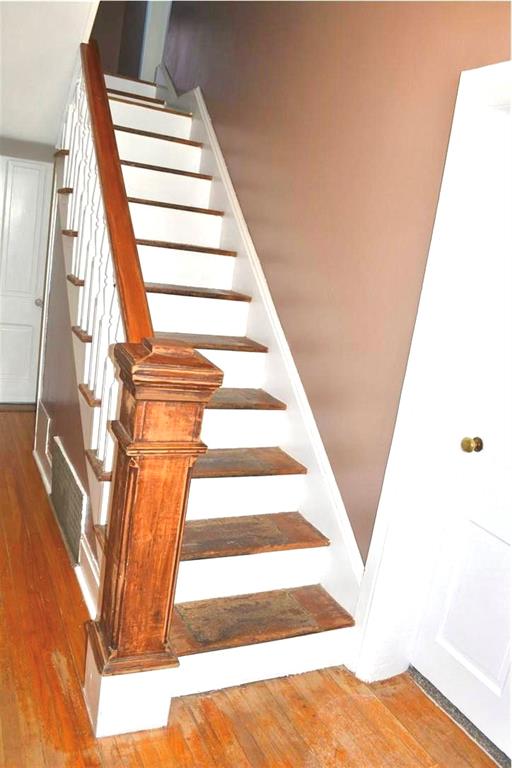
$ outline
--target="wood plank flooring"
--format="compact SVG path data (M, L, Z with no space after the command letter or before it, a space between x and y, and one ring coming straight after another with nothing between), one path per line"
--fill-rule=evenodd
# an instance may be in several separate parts
M384 683L364 685L343 669L337 668L174 700L167 729L96 741L92 736L80 689L84 658L85 638L82 625L88 616L31 454L34 417L31 413L0 412L0 768L271 768L491 768L495 765L405 674Z

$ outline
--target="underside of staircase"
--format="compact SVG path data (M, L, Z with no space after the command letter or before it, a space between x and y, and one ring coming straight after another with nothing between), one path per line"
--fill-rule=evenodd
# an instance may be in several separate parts
M344 587L330 589L348 568L337 564L339 550L332 550L331 532L338 529L325 510L315 516L315 505L326 507L325 499L317 492L319 470L310 477L301 449L296 456L293 439L297 408L285 402L286 387L272 387L271 367L278 366L269 334L256 335L262 316L261 300L254 300L249 281L238 272L239 250L233 247L233 214L216 207L219 197L213 190L222 182L204 168L204 142L194 138L193 126L198 116L160 97L163 87L114 75L104 76L125 189L156 342L195 350L223 372L224 381L205 404L201 438L208 447L192 466L188 507L184 528L169 644L178 659L261 644L348 629L355 623L338 598ZM117 403L105 404L106 394L80 376L92 354L95 333L76 321L92 276L70 268L81 228L71 222L69 213L75 190L58 170L57 193L63 249L65 256L75 358L89 480L92 521L98 547L98 572L109 542L109 493L114 481L116 432L112 425ZM56 151L57 168L64 166L70 151L65 146ZM184 693L198 689L197 684L183 684Z

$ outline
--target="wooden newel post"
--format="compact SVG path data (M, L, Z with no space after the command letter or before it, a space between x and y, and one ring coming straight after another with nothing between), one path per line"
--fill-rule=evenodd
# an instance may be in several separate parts
M194 350L145 338L140 344L117 344L113 351L123 385L119 420L113 423L112 428L118 442L117 458L114 470L111 507L105 554L99 619L88 624L88 632L99 672L104 675L140 671L178 665L178 661L167 642L172 613L191 470L196 458L207 449L199 438L205 404L222 382L222 372Z

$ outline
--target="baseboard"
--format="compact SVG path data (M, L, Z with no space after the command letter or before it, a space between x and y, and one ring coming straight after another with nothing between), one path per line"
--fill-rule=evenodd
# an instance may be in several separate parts
M32 452L33 457L41 478L47 494L49 496L51 492L51 478L46 471L45 467L35 448Z
M95 619L97 615L97 609L99 598L99 592L100 576L99 567L93 555L86 537L83 533L80 541L79 562L74 569L85 602L91 619Z

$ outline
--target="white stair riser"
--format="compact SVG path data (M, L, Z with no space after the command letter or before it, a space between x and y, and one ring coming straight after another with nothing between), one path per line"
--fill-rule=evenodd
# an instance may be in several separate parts
M136 238L163 241L168 241L205 246L215 248L219 247L222 224L222 217L218 216L135 203L130 203L129 206Z
M88 360L88 356L90 344L83 343L73 332L72 334L72 341L76 375L78 383L83 382L84 378L86 364Z
M122 165L122 170L128 197L133 197L199 207L208 207L211 184L210 180L170 173Z
M95 422L98 418L98 408L92 407L88 405L81 393L79 393L79 403L83 436L83 440L85 449L95 449L97 440L96 433L97 430Z
M120 101L114 96L109 102L113 123L141 130L164 134L186 139L190 137L192 117L177 115L152 106L144 107L134 102Z
M73 253L77 238L69 237L63 235L61 241L63 250L65 271L67 275L72 273Z
M305 582L316 584L322 581L328 562L326 547L227 557L222 557L180 562L176 594L175 599L177 603L265 591L277 589L285 589L304 586Z
M58 206L59 218L61 229L67 229L69 225L68 226L69 216L69 210L70 194L58 194L57 198L58 200Z
M202 692L226 688L251 682L275 678L335 666L350 664L353 656L355 635L355 629L345 628L257 644L241 646L235 648L180 657L180 666L173 671L169 686L169 693L177 697Z
M267 354L258 352L246 352L199 349L197 350L224 372L223 387L250 387L259 388L264 386L266 365L267 361Z
M246 331L249 302L178 296L164 294L148 293L148 301L154 330L158 333L166 331L229 335L244 335Z
M124 131L115 131L119 155L121 160L127 160L193 172L199 172L201 148L191 145L131 133Z
M79 294L80 288L76 286L68 281L66 283L68 298L69 312L71 325L73 326L77 324L78 310Z
M108 514L109 499L111 488L111 482L107 481L99 481L96 476L88 460L86 460L87 473L89 490L89 500L92 517L94 524L103 525L107 524Z
M143 275L145 282L161 282L212 288L231 289L232 283L235 257L221 256L205 253L147 246L137 246Z
M238 409L227 410L221 409L205 409L201 434L201 438L209 448L219 448L264 447L270 445L280 445L286 442L288 427L287 412L283 411Z
M105 75L105 79L106 87L134 94L154 98L156 97L156 86L127 79L114 76L116 75Z
M281 475L279 476L269 476L192 479L187 510L187 519L206 519L221 517L260 514L300 510L302 500L304 496L305 475Z

